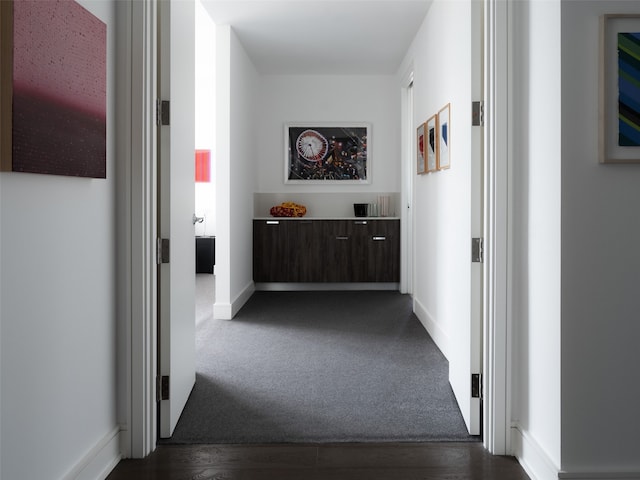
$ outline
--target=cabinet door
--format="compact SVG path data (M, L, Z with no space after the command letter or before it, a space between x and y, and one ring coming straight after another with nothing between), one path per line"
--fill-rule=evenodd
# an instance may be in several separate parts
M284 282L288 281L288 270L289 266L288 257L288 221L278 220L255 220L253 233L254 237L253 246L253 276L255 282Z
M371 235L371 230L372 220L352 220L351 225L352 239L351 243L350 268L350 272L349 281L354 282L370 282L368 259L369 240Z
M370 222L369 225L366 251L367 257L367 281L372 282L399 282L399 276L400 249L399 234L399 220L380 220Z
M328 220L322 222L323 226L322 232L323 240L323 256L325 265L324 270L324 281L329 282L347 282L351 281L353 239L352 236L352 222L347 220Z
M323 255L323 245L322 226L323 222L319 221L305 220L293 220L288 223L289 273L289 282L323 282L325 259Z

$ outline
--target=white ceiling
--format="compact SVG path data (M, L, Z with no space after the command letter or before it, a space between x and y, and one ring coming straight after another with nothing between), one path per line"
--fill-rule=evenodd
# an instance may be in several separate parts
M230 24L259 72L268 74L395 74L425 16L432 0L236 0L229 1L201 0L214 22L219 25Z

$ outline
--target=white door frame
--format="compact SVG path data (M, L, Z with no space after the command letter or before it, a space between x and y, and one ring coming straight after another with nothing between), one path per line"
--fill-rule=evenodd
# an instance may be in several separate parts
M119 304L120 324L124 326L118 338L118 351L126 366L118 371L127 378L118 378L118 402L126 411L119 413L120 421L124 423L121 428L120 443L123 456L131 458L143 458L155 450L157 437L157 408L155 396L157 360L157 269L155 248L157 229L156 111L157 85L157 2L153 0L142 2L131 0L118 6L123 26L128 25L126 38L121 39L127 46L127 61L118 61L123 71L118 81L122 83L123 98L118 107L128 109L127 121L131 123L121 126L122 137L118 143L125 146L122 152L118 182L121 187L119 220L122 233L119 239L118 254L121 271L118 276L123 289Z
M404 294L413 294L414 276L413 262L415 257L414 252L414 223L413 206L414 200L413 196L414 158L414 152L411 146L416 144L413 134L414 128L413 108L409 103L409 93L413 80L414 65L412 63L407 70L401 81L402 94L401 99L401 145L402 171L401 214L402 225L401 240L401 269L400 292Z
M119 400L124 406L121 446L124 457L142 458L155 449L157 434L155 392L156 364L156 267L155 263L156 205L155 134L156 64L156 0L141 2L129 0L125 21L130 23L130 61L123 80L129 95L119 106L130 105L130 138L122 138L129 148L125 155L125 164L120 181L124 187L123 214L120 218L123 233L119 246L119 261L126 266L121 278L126 284L120 311L127 329L119 338L119 352L126 357L127 379L120 379ZM484 445L492 454L510 454L510 396L511 388L509 362L511 345L510 326L511 291L509 287L511 248L510 153L509 106L510 84L512 80L509 48L512 24L508 2L503 0L485 0L485 184L485 231L484 414Z
M509 128L511 115L510 108L512 54L509 47L512 43L510 2L503 0L485 0L484 12L485 64L485 116L485 206L484 219L485 230L484 307L484 392L483 415L484 446L493 454L502 455L511 453L510 425L511 411L511 338L510 317L511 300L510 279L512 243L511 224L511 163L512 134Z

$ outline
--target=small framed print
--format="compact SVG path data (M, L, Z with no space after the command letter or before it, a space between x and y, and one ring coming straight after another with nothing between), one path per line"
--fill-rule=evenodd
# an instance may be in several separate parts
M438 162L438 152L439 148L438 139L438 115L434 115L428 119L425 125L425 131L427 143L426 150L427 172L432 172L436 171Z
M417 174L422 174L426 173L426 143L425 131L426 127L424 123L417 128L416 148Z
M437 169L441 170L450 168L450 105L449 103L438 112L438 120L437 124L439 133L438 138L438 156Z

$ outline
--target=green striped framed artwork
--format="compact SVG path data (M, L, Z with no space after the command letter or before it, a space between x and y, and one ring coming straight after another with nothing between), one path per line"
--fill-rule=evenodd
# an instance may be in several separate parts
M640 32L619 32L618 37L618 108L618 146L640 146Z
M599 159L601 163L640 163L640 15L615 14L617 15L604 15L601 19L600 83Z

